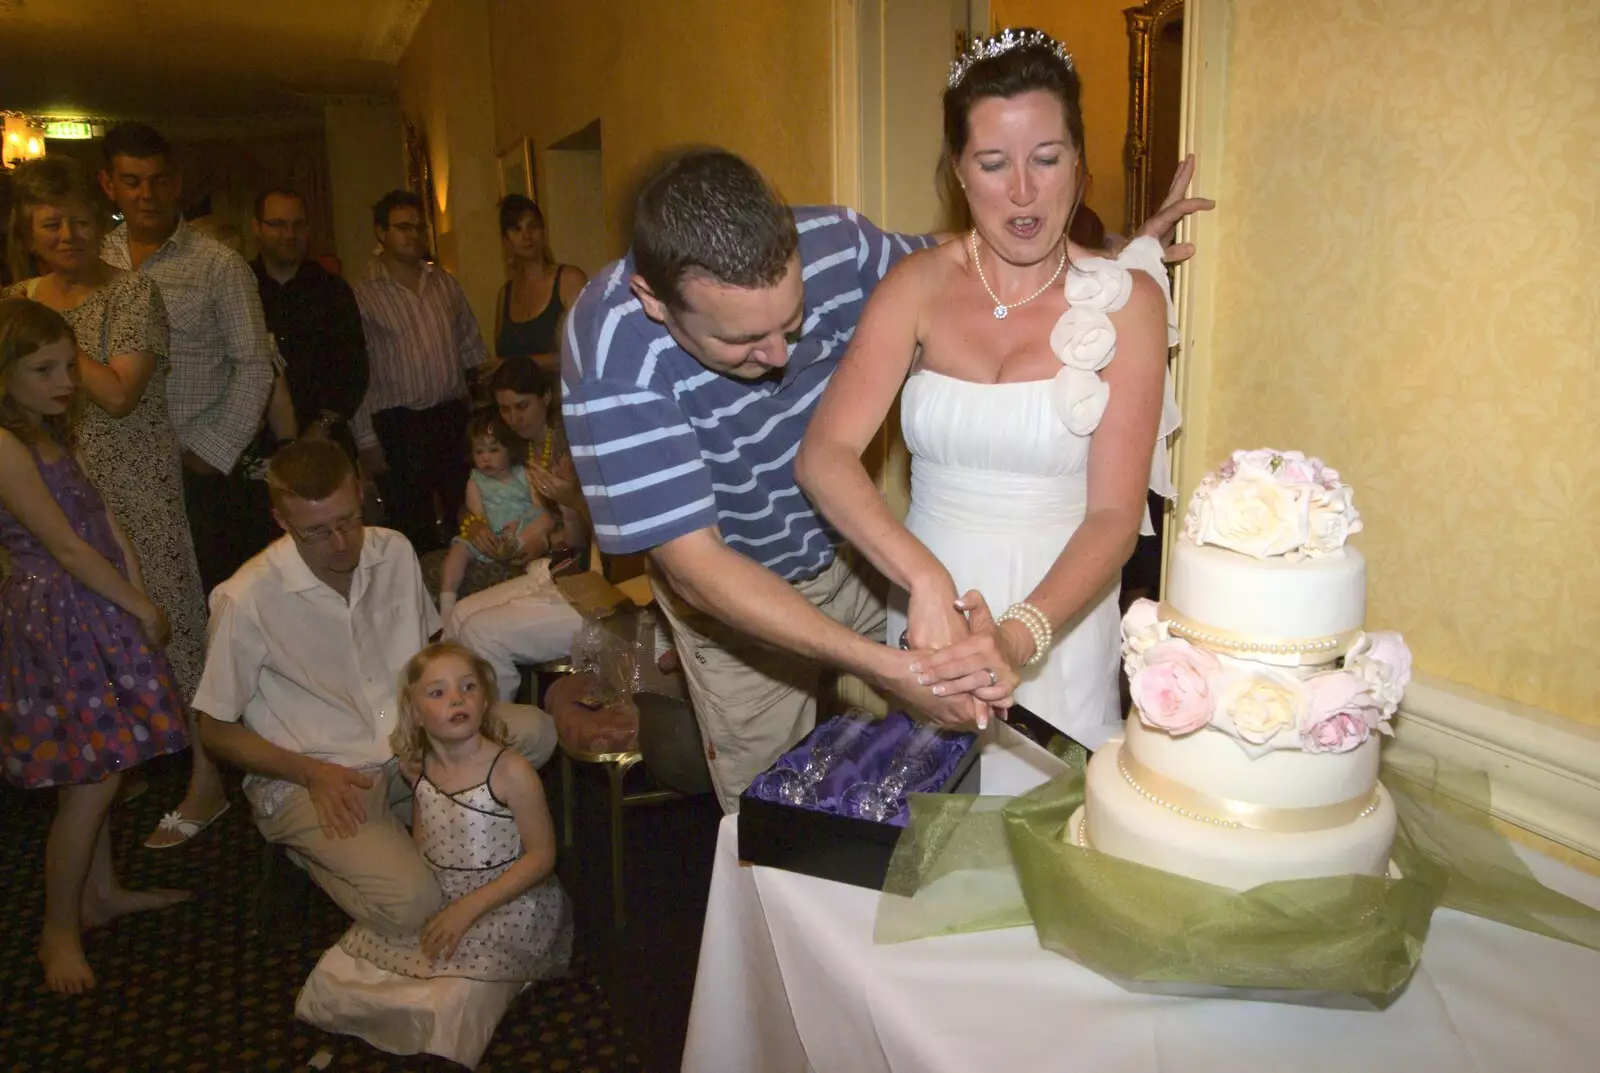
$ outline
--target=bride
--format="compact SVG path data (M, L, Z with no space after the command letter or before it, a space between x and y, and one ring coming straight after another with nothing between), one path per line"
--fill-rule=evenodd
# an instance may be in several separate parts
M1083 125L1076 72L1064 47L1043 33L1023 29L980 41L954 67L944 100L945 149L975 223L968 236L902 260L876 289L804 439L795 469L800 485L841 534L895 584L888 633L922 654L916 669L938 690L969 690L998 704L1013 685L1015 699L1090 749L1099 748L1119 725L1119 578L1143 526L1147 533L1146 488L1173 495L1159 443L1178 424L1166 372L1170 305L1156 240L1139 238L1114 262L1069 242L1065 236L1084 191ZM903 525L892 515L859 460L903 385L902 426L912 458L912 507ZM985 604L1003 608L995 630L970 637L965 613Z

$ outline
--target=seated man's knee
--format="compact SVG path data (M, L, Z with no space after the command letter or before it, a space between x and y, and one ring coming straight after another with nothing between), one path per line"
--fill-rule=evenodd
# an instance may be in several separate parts
M482 655L486 654L488 644L492 639L484 628L482 617L462 613L459 605L452 610L447 629L448 634L460 644Z
M535 768L542 767L554 753L557 743L557 736L554 721L548 713L532 705L515 704L502 701L496 708L511 735L511 745Z
M436 880L429 873L427 882L414 882L384 898L369 900L370 913L367 923L379 932L396 936L415 935L444 905L443 894Z

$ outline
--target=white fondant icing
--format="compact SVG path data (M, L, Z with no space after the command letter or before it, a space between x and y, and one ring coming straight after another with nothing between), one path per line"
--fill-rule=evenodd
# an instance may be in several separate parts
M1295 749L1273 750L1253 759L1235 738L1209 727L1178 738L1144 725L1135 714L1127 720L1124 746L1139 763L1202 794L1273 808L1309 808L1335 804L1369 793L1377 779L1380 743L1375 737L1346 753L1310 753Z
M1266 640L1330 636L1362 628L1365 609L1365 561L1357 549L1347 546L1342 553L1292 562L1280 558L1260 560L1212 546L1197 546L1185 536L1178 539L1173 548L1165 600L1174 610L1199 624ZM1344 652L1332 652L1329 659L1340 657Z
M1376 786L1378 807L1355 821L1328 830L1289 834L1241 828L1219 828L1182 816L1146 799L1118 772L1117 757L1125 742L1114 739L1095 753L1087 769L1085 830L1090 844L1096 851L1224 887L1243 891L1271 881L1355 874L1380 875L1385 872L1397 821L1393 802L1381 784ZM1310 758L1327 761L1327 753Z

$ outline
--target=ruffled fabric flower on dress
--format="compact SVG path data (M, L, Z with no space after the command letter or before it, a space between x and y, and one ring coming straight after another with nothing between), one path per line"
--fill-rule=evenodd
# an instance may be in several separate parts
M1159 284L1167 305L1168 347L1178 343L1177 319L1160 245L1152 238L1139 238L1128 244L1116 260L1092 257L1069 267L1065 287L1069 307L1051 331L1050 346L1064 367L1053 380L1052 399L1059 418L1074 435L1087 437L1098 427L1110 399L1110 386L1098 375L1116 356L1116 332L1109 315L1124 307L1134 287L1130 269L1142 270ZM1169 367L1165 376L1162 412L1157 429L1157 446L1152 459L1149 488L1169 500L1176 495L1168 464L1166 440L1181 424ZM1147 514L1140 532L1150 536L1155 532Z

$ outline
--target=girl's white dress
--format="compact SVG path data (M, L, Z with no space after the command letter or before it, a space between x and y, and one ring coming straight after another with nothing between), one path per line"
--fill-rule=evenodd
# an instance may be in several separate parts
M572 941L572 906L553 874L513 901L481 917L463 937L451 957L431 962L421 953L419 936L393 940L358 922L321 959L303 987L295 1008L298 1017L329 1031L357 1035L376 1047L396 1053L430 1052L470 1066L476 1065L509 1003L529 983L563 973L569 963ZM521 856L523 846L511 809L495 798L486 778L482 784L453 794L442 792L426 775L426 766L416 785L413 821L419 828L418 846L438 877L446 904L496 879Z
M419 936L392 939L359 922L351 927L339 943L347 953L399 974L419 978L459 976L488 981L536 981L564 972L571 956L572 916L569 901L553 873L516 899L480 917L462 938L450 958L430 962L421 950ZM438 878L447 905L495 880L522 856L522 842L512 810L494 797L488 780L505 749L501 749L483 783L453 794L442 791L428 778L426 760L416 785L413 821L421 853Z
M1104 412L1111 388L1097 374L1115 358L1116 335L1108 315L1122 308L1131 292L1130 270L1146 271L1166 292L1169 284L1157 242L1139 238L1114 261L1096 258L1072 264L1065 283L1069 307L1052 332L1050 345L1064 366L1053 379L999 384L974 383L923 370L910 375L902 394L902 428L912 459L911 505L905 524L951 572L958 593L978 589L995 614L1027 596L1049 570L1086 514L1090 438ZM1059 630L1047 660L1023 671L1016 700L1091 750L1100 747L1119 727L1120 620L1117 583L1112 583L1076 620ZM1164 440L1180 423L1169 376L1151 471L1150 488L1167 498L1173 495ZM897 641L906 625L907 594L896 590L891 599L887 636ZM1168 297L1169 346L1177 342L1175 315Z

